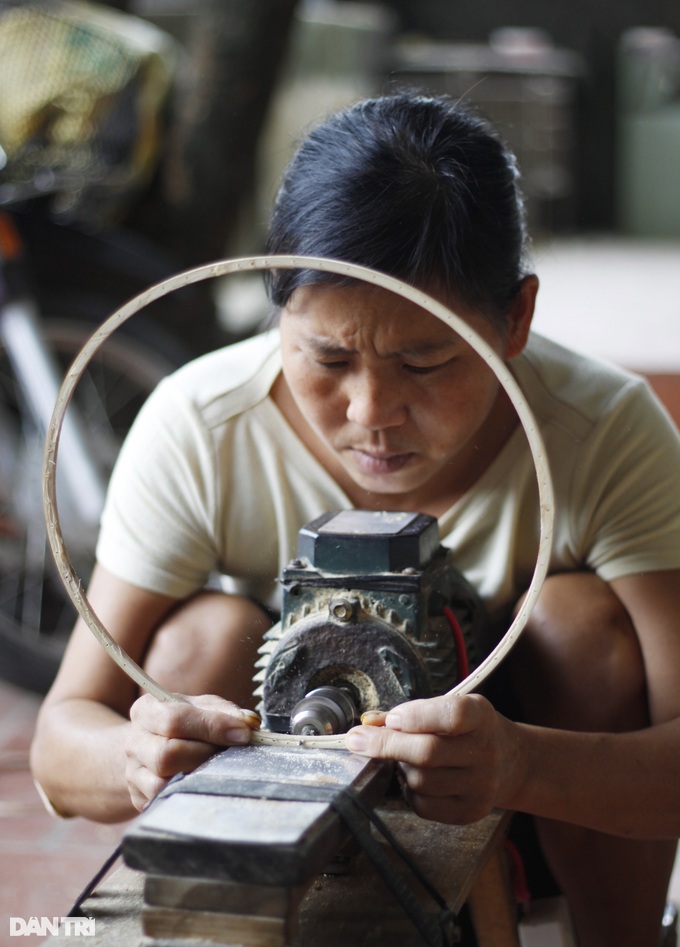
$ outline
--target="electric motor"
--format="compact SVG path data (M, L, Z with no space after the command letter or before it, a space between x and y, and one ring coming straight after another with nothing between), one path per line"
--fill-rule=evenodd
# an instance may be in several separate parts
M284 569L281 578L283 597L281 621L266 634L256 678L264 726L273 731L300 733L336 733L348 730L366 710L387 710L403 701L445 693L479 661L477 642L486 624L486 611L474 588L453 565L451 552L440 544L437 519L421 513L350 510L325 514L299 530L297 557Z

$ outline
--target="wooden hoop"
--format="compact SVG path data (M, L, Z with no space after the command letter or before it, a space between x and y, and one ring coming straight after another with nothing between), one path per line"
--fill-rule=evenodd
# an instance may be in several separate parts
M277 269L307 269L333 273L380 287L414 303L446 323L486 361L507 393L520 419L532 454L538 485L540 509L540 537L536 563L531 582L517 615L502 639L482 663L463 681L451 690L449 694L466 694L478 687L502 661L518 639L538 598L549 567L554 521L554 492L545 449L536 420L517 382L505 364L493 350L461 317L427 294L395 278L359 265L318 257L275 255L222 260L180 273L147 289L114 312L93 334L73 362L60 389L46 437L43 472L43 500L48 539L64 586L78 613L110 656L137 685L162 701L186 701L183 696L166 690L133 661L111 636L97 616L88 600L68 554L61 529L56 496L56 473L60 433L66 412L76 387L94 354L117 328L146 306L178 289L204 280L238 273ZM305 737L254 730L251 743L331 748L344 746L344 735Z

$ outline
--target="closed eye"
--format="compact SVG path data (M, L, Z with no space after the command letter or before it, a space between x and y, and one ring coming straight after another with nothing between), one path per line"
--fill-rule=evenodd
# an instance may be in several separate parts
M403 366L406 371L412 374L421 375L425 375L433 373L451 364L456 359L452 358L434 365L424 366L420 366L406 363Z

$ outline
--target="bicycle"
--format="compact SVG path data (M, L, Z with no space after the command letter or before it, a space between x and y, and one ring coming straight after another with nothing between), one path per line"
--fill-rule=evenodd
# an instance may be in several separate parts
M44 694L54 677L75 617L47 547L41 500L41 470L44 435L64 372L100 322L130 297L171 275L177 268L156 246L110 222L148 174L130 167L122 142L134 150L143 131L132 126L144 78L136 65L145 60L137 44L130 48L127 23L119 32L111 28L110 10L104 13L105 24L65 5L0 3L0 46L9 29L16 70L40 69L41 81L49 72L48 47L60 64L55 88L45 90L38 107L33 99L25 104L29 119L23 141L0 108L0 676L15 684ZM69 547L84 581L89 577L106 483L122 440L144 399L163 376L190 356L186 343L166 328L190 323L191 295L178 294L163 307L150 311L111 340L94 359L77 392L65 429L64 472L58 485ZM83 78L80 60L64 59L64 50L80 56L86 43L89 60L120 61L122 73L117 87L91 90ZM90 113L83 118L83 96L63 95L70 67L79 90L92 91ZM76 136L69 140L54 126L69 113ZM25 88L4 84L5 102ZM17 60L17 39L26 33L28 45ZM151 33L155 65L162 38ZM163 97L157 96L155 108L160 111Z

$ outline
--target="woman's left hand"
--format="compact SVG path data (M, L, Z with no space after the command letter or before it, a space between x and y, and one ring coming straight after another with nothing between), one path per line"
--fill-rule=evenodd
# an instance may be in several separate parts
M484 817L495 807L508 808L518 776L518 736L515 725L497 713L489 701L478 695L459 696L443 695L435 698L417 700L397 706L386 715L365 715L364 724L349 731L346 740L347 749L361 755L398 761L405 785L407 799L416 813L427 819L447 823L466 824Z

